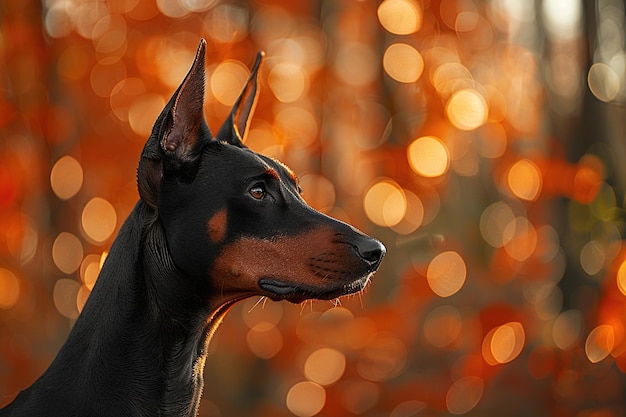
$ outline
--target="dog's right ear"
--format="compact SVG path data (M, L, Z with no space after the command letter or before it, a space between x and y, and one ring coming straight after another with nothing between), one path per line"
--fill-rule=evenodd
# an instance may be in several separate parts
M177 176L185 180L191 179L196 174L202 148L212 138L204 117L203 109L205 82L205 63L206 41L201 38L195 58L190 70L157 119L154 125L150 136L144 147L138 167L138 187L141 198L148 206L154 209L157 205L161 180L164 174Z
M261 51L257 55L249 77L243 89L235 103L228 117L219 130L217 135L217 139L239 147L245 147L244 143L252 115L256 106L258 95L258 81L260 68L265 58L265 53Z

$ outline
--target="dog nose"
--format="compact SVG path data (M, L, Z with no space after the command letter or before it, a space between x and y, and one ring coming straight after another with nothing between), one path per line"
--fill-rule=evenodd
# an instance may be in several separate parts
M355 246L359 256L369 264L372 270L377 269L384 256L386 252L385 246L379 241L372 238L366 237L358 241Z

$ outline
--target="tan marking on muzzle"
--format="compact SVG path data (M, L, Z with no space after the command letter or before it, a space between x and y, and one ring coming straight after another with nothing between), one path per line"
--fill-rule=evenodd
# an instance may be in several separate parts
M225 246L216 260L210 273L214 287L214 292L221 300L246 295L263 294L257 285L260 278L275 278L285 282L313 287L327 288L337 285L346 284L356 277L355 270L365 273L363 264L348 243L338 241L332 228L323 226L295 236L281 236L271 239L259 239L251 237L243 237ZM319 267L320 263L325 264L325 269Z

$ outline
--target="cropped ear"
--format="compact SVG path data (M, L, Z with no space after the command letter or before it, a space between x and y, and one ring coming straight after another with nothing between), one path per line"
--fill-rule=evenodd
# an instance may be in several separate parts
M217 139L241 147L245 147L244 143L252 115L256 106L258 93L258 80L260 67L265 57L265 53L261 50L257 55L249 77L240 95L234 105L230 114L223 124L218 132Z
M162 176L166 172L180 176L184 179L194 178L203 145L212 138L204 117L203 109L205 82L205 63L206 41L201 38L195 58L190 70L157 119L154 125L150 136L144 147L138 167L138 185L140 197L151 207L155 208L158 201L158 192Z

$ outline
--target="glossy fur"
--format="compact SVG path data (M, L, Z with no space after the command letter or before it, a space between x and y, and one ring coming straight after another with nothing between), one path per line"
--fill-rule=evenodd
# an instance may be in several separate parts
M283 164L247 149L242 143L256 102L258 71L264 56L259 53L247 85L215 139L211 134L203 116L205 42L201 41L191 70L157 120L142 153L138 169L138 186L141 198L120 230L92 293L67 340L48 370L29 388L20 393L11 405L0 411L0 416L196 416L203 387L203 372L208 343L224 315L235 302L254 295L299 302L312 298L331 299L364 289L385 254L384 245L347 225L313 210L301 198L296 176Z

